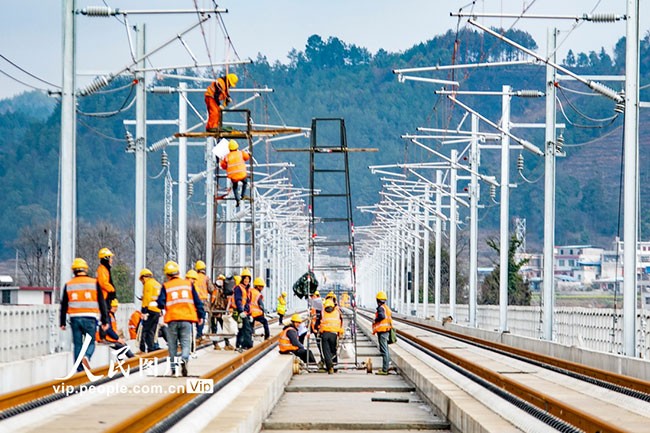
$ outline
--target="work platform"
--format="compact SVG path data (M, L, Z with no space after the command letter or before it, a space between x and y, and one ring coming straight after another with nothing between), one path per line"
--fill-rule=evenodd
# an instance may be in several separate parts
M226 129L215 132L209 132L205 131L199 132L183 132L175 133L173 137L180 138L182 137L187 138L206 138L211 137L215 138L238 139L244 139L252 136L255 137L272 137L284 134L297 134L305 132L302 128L280 128L278 129L252 129L248 131L232 129Z

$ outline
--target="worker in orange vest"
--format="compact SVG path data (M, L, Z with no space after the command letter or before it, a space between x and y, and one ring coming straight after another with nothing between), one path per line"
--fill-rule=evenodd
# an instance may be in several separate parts
M205 322L205 307L207 299L207 288L204 292L202 287L198 284L199 275L195 270L191 269L185 273L185 278L190 281L195 289L204 308L204 313L202 317L201 316L202 322L200 325L197 322L196 329L196 346L200 345L202 341L203 337L203 329Z
M218 132L222 125L222 109L229 105L232 101L229 90L237 85L238 81L238 77L235 73L230 73L225 76L219 77L208 86L204 95L204 99L208 112L208 119L206 125L206 131L211 132Z
M109 325L105 333L105 337L101 340L99 332L96 333L96 339L99 343L103 341L110 343L113 350L122 351L129 359L135 356L131 351L123 337L121 337L118 328L115 314L117 311L119 304L118 299L113 299L111 302L111 307L108 313Z
M322 348L321 352L323 356L328 375L334 373L333 366L337 351L338 342L338 338L343 336L344 332L342 315L340 311L334 304L332 298L327 298L323 304L323 311L319 329Z
M173 261L168 261L164 266L163 270L166 276L167 280L162 286L157 302L158 309L165 310L164 319L168 326L167 339L172 374L176 376L180 364L181 372L184 377L188 374L187 365L189 358L191 346L193 323L202 323L204 314L203 305L191 281L179 277L179 265ZM181 348L181 356L179 361L177 354L177 345L180 341Z
M110 302L116 298L116 290L112 278L111 269L114 255L110 249L104 247L99 250L98 257L100 261L96 273L98 282L102 290L103 296L107 305L107 309L110 308Z
M197 275L195 283L195 287L199 296L203 302L206 315L204 318L204 324L197 327L197 340L200 340L203 336L203 330L206 323L208 323L208 330L210 321L207 320L208 316L211 316L210 299L211 293L214 293L214 285L210 279L206 274L206 269L207 267L204 261L198 260L195 264L195 271Z
M141 324L142 314L140 310L135 310L130 316L128 324L129 336L131 340L137 340L137 336L139 328Z
M387 375L390 361L390 356L388 348L388 342L390 331L392 328L392 317L390 308L386 305L387 297L386 293L383 291L379 291L376 296L377 308L374 321L372 327L372 333L377 334L381 356L382 356L382 368L375 373L381 375Z
M265 282L261 277L257 277L253 282L253 287L250 291L250 311L253 322L253 328L256 321L262 324L264 331L264 339L266 340L270 338L270 330L268 321L265 316L265 308L263 302L263 298L262 291L265 286Z
M247 185L247 174L246 161L250 160L250 155L248 152L239 150L239 146L237 142L231 139L228 144L229 152L221 161L219 166L223 169L226 170L227 176L231 181L233 194L236 201L236 207L240 206L240 200L244 198L245 192ZM241 182L241 193L239 190L239 185Z
M316 363L315 358L311 350L308 351L299 340L297 329L302 322L302 317L298 314L293 314L290 320L291 320L290 324L285 326L283 329L279 339L279 350L280 354L293 354L306 363Z
M98 319L101 323L101 327L104 331L108 329L108 319L106 305L101 289L96 279L88 276L88 264L83 258L74 258L71 268L75 276L64 285L61 297L60 320L60 326L62 330L66 330L66 315L70 315L70 323L72 330L74 363L79 357L86 333L92 338L84 356L77 365L77 371L82 371L84 367L90 369L89 363L95 348L95 341L93 337L96 331Z
M236 338L236 348L240 351L253 347L252 334L253 330L250 315L250 286L252 275L248 268L244 268L240 274L241 278L240 283L234 288L233 293L235 308L233 316L240 326Z
M143 268L140 272L139 279L143 286L142 302L141 309L143 316L142 329L140 343L139 347L141 352L148 352L160 349L156 341L157 333L161 311L156 304L160 293L161 285L154 277L152 271L147 268Z

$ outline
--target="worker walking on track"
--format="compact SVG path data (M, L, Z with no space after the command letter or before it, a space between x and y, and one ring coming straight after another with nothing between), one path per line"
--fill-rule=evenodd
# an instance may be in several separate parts
M284 291L278 296L277 300L276 311L278 315L279 320L278 323L282 324L284 316L286 312L287 304L287 293L288 292Z
M239 328L236 339L236 348L240 351L253 347L252 332L252 327L250 315L250 296L249 292L252 275L248 268L244 268L241 273L241 282L235 286L233 296L235 305L234 306L235 310L233 314L238 316L234 318L238 322Z
M106 305L108 310L111 300L116 299L116 290L112 278L111 269L114 255L110 249L104 247L99 250L98 255L100 262L96 272L97 280L101 288Z
M159 309L165 310L164 319L168 326L167 341L173 376L178 372L179 361L177 355L178 345L180 341L181 349L180 365L182 376L188 376L187 365L189 359L191 344L193 323L201 323L204 314L203 305L192 283L188 280L179 277L179 266L176 262L168 261L163 268L167 280L162 286L157 302Z
M142 306L141 304L142 318L142 328L139 348L141 352L149 352L160 348L155 342L161 311L158 307L157 302L160 293L161 285L153 276L152 271L147 268L143 268L140 272L139 279L143 285Z
M332 299L328 297L323 304L323 310L319 329L322 347L321 351L328 374L334 374L333 366L337 351L338 343L338 338L343 336L344 332L342 315L340 311L334 304Z
M389 334L393 326L392 321L391 309L386 305L387 297L386 293L383 291L379 291L376 296L377 308L372 328L372 333L377 334L381 356L382 356L382 368L375 373L381 375L387 375L390 362L390 355L388 347Z
M206 315L204 318L204 323L197 327L197 340L200 340L203 336L203 330L207 322L209 330L209 323L207 319L210 308L210 298L211 294L214 290L214 285L210 279L206 274L206 269L207 267L204 261L198 260L195 264L195 270L197 274L195 285L198 294L203 302Z
M265 281L260 277L256 277L253 283L253 287L250 291L250 308L251 316L253 320L252 325L254 327L256 321L262 324L264 331L264 340L268 340L270 337L269 323L265 316L266 311L264 305L262 291L265 286Z
M239 150L239 146L237 142L231 139L228 144L229 152L221 161L219 166L223 169L226 170L227 176L231 181L233 194L236 201L236 207L239 207L240 201L244 198L247 185L247 175L246 161L250 160L250 155L248 152ZM239 191L239 186L241 183L241 191Z
M190 281L195 289L204 308L203 316L200 316L202 323L200 324L197 323L196 328L195 342L196 346L200 345L202 343L203 335L203 330L205 319L205 307L208 300L207 291L203 292L198 283L199 275L195 270L191 269L185 273L185 278Z
M238 77L235 73L231 73L218 78L209 85L204 95L204 98L208 112L208 119L206 125L206 131L211 132L218 132L222 125L222 109L231 103L231 99L229 89L235 87L238 82Z
M302 321L300 314L293 314L291 317L291 323L284 327L279 339L279 352L282 354L293 354L306 363L316 363L315 358L311 350L308 351L299 340L297 330Z
M64 285L61 298L60 319L60 326L62 330L66 330L66 315L70 316L73 340L73 358L79 372L85 367L90 370L89 362L95 349L95 335L98 319L101 323L101 327L105 332L108 327L108 318L106 304L100 287L96 279L88 276L88 265L83 258L74 258L71 268L75 276ZM90 335L90 342L82 359L79 359L85 335Z

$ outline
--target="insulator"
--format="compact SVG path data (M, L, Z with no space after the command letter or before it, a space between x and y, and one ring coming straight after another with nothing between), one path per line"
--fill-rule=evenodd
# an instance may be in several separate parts
M166 137L151 145L148 150L154 152L152 151L157 151L165 147L170 144L171 144L174 139L174 137Z
M496 197L496 185L490 184L489 194L490 198L495 199Z
M619 21L622 17L613 13L596 13L594 14L584 14L582 18L586 21L598 22L603 23L609 23Z
M518 171L523 171L524 167L524 159L523 154L520 153L518 156L517 161L517 167Z
M170 165L168 156L166 152L164 150L161 155L161 164L163 168L169 168Z
M193 183L188 183L187 188L187 194L188 196L192 196L193 194L194 187Z
M543 92L536 90L520 90L516 92L516 96L526 98L535 98L542 97L544 96L544 92Z
M136 149L135 141L131 133L127 130L125 134L126 142L127 140L127 145L125 151L128 153L133 153Z
M563 146L565 142L563 135L564 134L561 134L557 137L556 142L556 152L562 152Z
M87 96L91 94L108 85L112 77L102 76L98 77L85 88L79 91L80 96Z
M598 93L599 93L617 102L624 100L616 91L609 87L601 83L594 81L588 81L588 86Z
M620 95L622 100L617 102L614 110L616 113L623 114L625 111L625 93L626 92L623 91L619 92L619 96Z
M106 6L89 6L81 10L81 14L89 16L93 16L100 17L98 16L108 17L114 15L118 11Z
M178 90L177 89L169 86L156 86L149 89L150 93L164 94L169 94L174 93Z

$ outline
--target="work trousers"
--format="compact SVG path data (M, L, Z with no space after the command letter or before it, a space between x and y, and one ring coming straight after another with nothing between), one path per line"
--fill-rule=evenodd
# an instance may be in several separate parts
M380 352L382 357L382 370L387 372L389 367L390 360L390 356L388 346L388 340L390 332L386 331L387 332L379 332L377 333L379 345Z
M159 312L148 311L147 315L147 319L142 322L142 332L140 344L140 352L148 352L156 350L154 340L155 342L155 334L158 324L160 316Z
M87 334L91 336L90 343L84 355L90 361L95 349L95 336L97 325L97 320L93 317L71 317L70 320L72 330L73 342L73 362L77 360L82 348L85 335ZM77 366L77 371L83 371L83 364L81 363Z
M254 322L258 322L262 324L264 331L264 338L265 340L269 339L270 335L270 331L268 321L264 315L262 315L253 318L253 329L254 327Z
M167 339L169 355L172 368L177 367L176 362L178 354L177 346L180 341L181 349L181 357L183 361L188 362L191 348L192 330L193 322L185 321L173 321L168 323Z
M321 334L322 356L324 360L326 369L329 370L333 369L334 359L336 357L338 334L333 332L325 332Z

